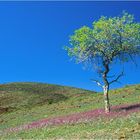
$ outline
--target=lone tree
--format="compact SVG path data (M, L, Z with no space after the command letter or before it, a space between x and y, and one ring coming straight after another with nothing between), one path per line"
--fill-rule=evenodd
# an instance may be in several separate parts
M123 12L122 16L114 17L106 18L108 17L103 16L97 21L93 21L93 25L91 28L86 26L84 26L77 30L76 29L74 33L70 38L70 47L66 46L65 48L68 53L69 56L74 58L75 59L77 63L85 63L91 66L91 65L94 66L95 71L98 73L102 80L100 81L95 79L91 79L97 83L97 85L102 87L104 92L105 111L106 113L110 112L110 107L108 94L110 85L113 83L118 81L121 76L123 76L123 71L117 76L111 77L114 79L110 80L109 79L109 74L112 65L117 63L118 62L122 62L119 64L121 64L130 60L133 60L134 57L140 54L140 23L136 23L134 20L133 15Z

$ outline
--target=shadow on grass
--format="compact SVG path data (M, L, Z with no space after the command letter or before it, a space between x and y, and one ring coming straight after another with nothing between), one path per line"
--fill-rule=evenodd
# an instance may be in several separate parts
M135 112L137 109L137 111L140 110L140 104L139 103L137 104L130 105L126 105L116 106L112 107L111 111L114 112L127 112L125 113L130 112Z
M136 105L131 105L124 107L120 107L120 110L123 110L128 111L136 109L140 109L140 104L134 104Z

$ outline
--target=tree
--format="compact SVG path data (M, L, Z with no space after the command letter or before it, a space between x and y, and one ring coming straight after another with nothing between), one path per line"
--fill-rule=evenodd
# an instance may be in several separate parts
M134 57L140 54L140 23L135 22L134 19L133 15L123 12L121 16L108 18L104 16L101 17L98 21L94 21L93 24L92 28L85 26L84 26L79 29L75 30L74 34L70 37L70 46L66 46L65 49L70 57L74 58L75 59L77 63L82 63L90 65L90 66L93 65L96 72L98 73L102 80L101 81L94 79L91 80L97 83L97 84L103 88L104 96L105 107L105 111L106 113L110 112L109 95L108 97L109 88L111 84L118 81L123 74L123 71L111 81L108 79L110 78L108 74L111 70L112 65L117 63L118 62L122 62L119 64L133 60Z

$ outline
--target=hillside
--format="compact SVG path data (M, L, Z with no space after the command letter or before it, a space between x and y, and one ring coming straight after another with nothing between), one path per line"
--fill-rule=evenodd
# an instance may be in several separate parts
M83 94L89 94L93 93L89 91L76 88L69 87L56 85L47 84L37 83L9 83L11 84L6 84L0 85L0 103L1 109L3 108L7 109L8 112L14 110L18 110L22 108L31 108L44 105L48 105L50 104L57 103L68 100L70 98L74 97L75 95L77 96Z
M9 128L15 127L26 124L43 119L49 118L53 118L61 116L65 116L76 113L80 113L104 107L102 94L86 90L56 85L37 83L11 83L5 84L0 85L0 132ZM33 137L42 138L100 138L100 136L104 137L106 131L108 131L105 136L107 136L114 131L117 133L111 136L114 138L122 137L122 128L124 131L124 136L130 138L135 134L136 137L140 137L139 133L136 128L139 127L140 122L139 120L140 112L136 112L124 118L116 118L107 120L105 119L100 119L96 122L90 121L83 123L78 123L71 125L64 125L46 128L45 127L36 129L12 133L6 134L7 135L2 134L2 138L35 138ZM110 99L111 105L135 104L139 105L140 101L140 85L130 85L132 86L127 86L123 88L110 91ZM128 130L134 126L135 130L132 130L132 133ZM117 126L122 123L124 125ZM79 131L79 134L75 133ZM140 108L138 105L138 109Z

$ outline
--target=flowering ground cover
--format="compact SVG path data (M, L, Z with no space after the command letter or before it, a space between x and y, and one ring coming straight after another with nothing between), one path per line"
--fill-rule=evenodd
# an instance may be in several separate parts
M110 91L110 102L112 106L110 114L105 114L103 108L104 106L102 93L99 93L73 88L55 85L51 85L38 83L12 83L10 84L0 85L0 129L1 139L26 139L30 138L47 139L80 139L105 138L113 138L117 139L126 138L136 139L140 138L140 85L127 86L123 88Z
M104 112L104 109L97 109L80 113L72 114L73 115L62 116L54 118L45 119L33 122L29 124L27 124L14 128L7 129L6 132L14 132L18 131L31 129L35 128L44 127L51 125L55 125L70 124L82 122L98 119L100 117L108 119L116 117L123 117L131 114L132 113L140 111L140 104L131 104L133 105L128 104L126 105L114 106L111 108L111 112L107 114L107 113Z

